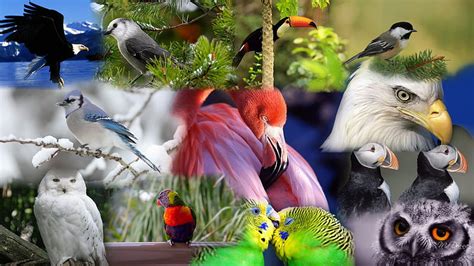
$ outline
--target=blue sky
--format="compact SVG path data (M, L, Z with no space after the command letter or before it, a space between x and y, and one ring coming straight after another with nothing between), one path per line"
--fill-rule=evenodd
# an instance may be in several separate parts
M98 20L90 8L90 0L33 0L34 3L43 6L47 8L56 10L64 15L64 20L66 24L73 22L89 21L97 23ZM23 5L29 2L28 0L0 0L0 18L2 18L6 15L19 15L23 14Z

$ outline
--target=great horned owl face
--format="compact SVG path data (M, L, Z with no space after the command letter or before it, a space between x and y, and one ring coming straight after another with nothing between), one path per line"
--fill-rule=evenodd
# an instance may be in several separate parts
M407 265L421 263L432 263L435 265L443 263L461 263L472 262L474 255L472 244L473 230L470 224L470 209L464 205L453 204L430 200L426 200L404 205L396 205L383 221L379 234L379 250L377 256L379 263L391 265Z
M42 180L39 186L38 193L40 195L47 193L57 196L66 194L71 193L77 193L86 194L86 186L82 176L78 173L70 174L72 173L63 173L56 171L49 171Z

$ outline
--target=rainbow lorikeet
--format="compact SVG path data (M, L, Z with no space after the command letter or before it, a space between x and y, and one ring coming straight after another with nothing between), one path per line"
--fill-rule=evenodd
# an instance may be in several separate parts
M160 192L157 198L157 205L165 207L164 216L164 228L169 240L169 242L172 246L175 243L185 243L189 244L193 236L193 233L196 227L196 217L194 212L191 208L187 206L179 196L178 193L169 189L167 189Z

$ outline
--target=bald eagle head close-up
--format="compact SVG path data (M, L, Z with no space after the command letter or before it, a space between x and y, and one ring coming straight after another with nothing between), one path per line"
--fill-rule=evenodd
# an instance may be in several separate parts
M439 79L415 79L401 74L387 75L373 70L370 66L371 59L362 64L360 68L353 73L341 101L331 133L321 147L325 151L337 152L354 150L369 142L375 142L384 144L394 151L411 151L428 150L436 146L436 137L443 144L449 143L452 136L452 124L450 116L443 102L443 88Z

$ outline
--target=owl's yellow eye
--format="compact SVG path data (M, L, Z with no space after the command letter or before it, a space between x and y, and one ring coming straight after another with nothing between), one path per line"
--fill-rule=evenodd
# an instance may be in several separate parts
M439 241L445 241L449 239L451 235L451 234L450 230L444 227L440 226L434 226L431 231L431 234L434 240Z
M397 220L396 220L394 224L394 231L397 236L402 236L406 234L410 229L410 227L407 221L401 218Z

